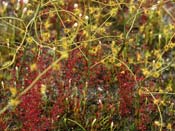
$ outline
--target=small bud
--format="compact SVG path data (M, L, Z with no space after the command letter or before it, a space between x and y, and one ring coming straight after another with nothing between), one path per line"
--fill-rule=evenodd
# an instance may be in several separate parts
M98 91L102 92L104 90L100 87L96 88L98 89Z
M36 63L34 63L30 65L30 70L32 71L36 71L37 70L37 66Z
M156 99L152 102L157 105L158 105L160 101L161 100Z
M159 121L155 121L154 123L156 126L160 126L160 122Z
M170 130L172 130L172 126L171 123L168 123L167 125L167 129Z
M69 84L69 89L71 86L72 78L71 80L70 78L68 82Z
M24 14L27 10L26 6L23 10L23 12Z
M65 59L66 59L70 56L69 55L67 51L62 51L61 53L61 57Z
M16 65L15 70L18 71L18 67Z
M78 25L77 21L76 23L74 23L73 27L77 27Z
M41 86L41 90L40 90L42 95L45 95L46 93L46 85L42 84Z
M80 12L79 17L82 17L82 14Z
M113 129L114 123L112 120L110 127L112 129Z
M5 8L8 6L8 2L3 1L2 3Z
M54 52L56 49L56 47L53 47Z
M19 104L19 100L15 99L11 99L9 102L9 104L10 106L15 107Z
M98 101L99 104L102 104L102 102L100 98Z
M78 4L76 2L74 5L74 8L78 8Z
M157 8L156 4L155 6L154 4L151 8L152 11L156 10Z
M159 37L160 40L162 37L162 35L160 33L158 37Z
M17 93L17 92L16 88L12 87L8 90L10 90L12 97L15 97Z
M90 18L87 16L85 16L85 19L88 20Z
M30 1L28 0L23 0L23 3L26 4Z
M4 83L5 82L1 81L1 84L4 89Z

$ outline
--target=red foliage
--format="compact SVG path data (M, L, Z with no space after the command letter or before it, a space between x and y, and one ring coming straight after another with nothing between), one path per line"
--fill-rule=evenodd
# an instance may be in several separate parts
M148 129L148 124L152 123L151 120L151 113L155 113L156 112L156 108L152 101L152 99L149 95L149 97L145 95L141 95L143 96L140 96L139 102L140 106L139 111L139 120L138 127L137 127L139 131L147 131ZM144 101L149 100L149 103L148 103Z
M0 128L1 130L5 130L7 128L7 124L4 122L5 121L0 118ZM1 116L2 118L4 117L2 116Z
M121 71L117 76L117 77L119 84L119 92L118 92L120 99L119 97L120 104L119 108L119 112L121 116L126 116L130 114L131 113L133 98L133 90L135 83L134 79L130 72L122 67L121 66Z

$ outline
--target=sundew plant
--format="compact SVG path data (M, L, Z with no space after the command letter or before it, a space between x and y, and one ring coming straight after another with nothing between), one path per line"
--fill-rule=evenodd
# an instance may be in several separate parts
M0 3L0 131L175 131L175 12L175 0L1 0Z

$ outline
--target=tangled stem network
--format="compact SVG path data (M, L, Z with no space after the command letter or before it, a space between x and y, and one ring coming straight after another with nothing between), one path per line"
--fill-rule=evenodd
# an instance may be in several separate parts
M0 31L3 32L0 36L0 79L1 83L0 88L0 130L19 130L26 131L35 130L39 131L54 130L112 131L117 130L146 131L148 130L171 131L175 128L174 117L174 98L175 92L174 83L175 65L174 60L175 36L174 15L175 3L170 0L118 0L114 1L98 0L58 0L11 0L7 1L3 0L0 3Z

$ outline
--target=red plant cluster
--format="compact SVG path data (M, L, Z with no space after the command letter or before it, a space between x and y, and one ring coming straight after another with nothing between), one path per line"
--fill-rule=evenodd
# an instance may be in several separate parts
M124 117L125 116L129 115L131 113L133 106L132 108L133 100L133 91L135 84L134 78L133 77L129 71L125 69L121 68L121 71L117 76L118 81L119 85L119 91L118 93L120 98L119 99L120 103L119 110L120 115Z
M41 131L52 128L52 127L57 119L59 115L63 113L64 104L63 101L65 97L62 94L62 97L52 98L48 98L48 101L54 105L47 111L44 107L47 107L47 102L43 101L43 97L40 90L41 90L41 86L46 83L48 85L52 82L56 84L56 82L54 82L57 78L54 79L52 75L56 75L59 73L53 70L49 70L46 74L42 76L42 77L26 94L22 96L20 100L20 104L17 109L17 115L22 123L22 130L26 131L29 130L34 130ZM30 85L35 78L45 69L53 62L53 58L48 54L48 50L44 49L40 49L43 55L37 56L38 55L33 53L31 56L31 52L21 52L18 59L16 66L21 68L16 68L12 71L13 77L12 82L13 86L15 81L16 83L15 87L16 85L18 92L19 92L23 90ZM49 95L59 94L63 92L65 90L61 90L61 86L59 91L59 89L57 93L53 92L53 90L46 92ZM23 55L27 55L28 57L28 61L23 61ZM36 68L32 70L30 66L32 64L36 64ZM20 70L20 74L16 73ZM59 84L58 85L54 88L58 88Z
M4 122L5 121L0 118L0 128L1 130L5 130L7 128L7 124ZM3 116L2 115L2 117L3 117Z
M142 131L146 131L149 130L148 127L149 124L153 122L151 122L151 118L150 116L151 114L156 112L156 108L152 101L147 103L146 101L150 101L152 98L145 95L141 95L139 101L140 108L139 109L139 119L138 128L137 126L138 130Z
M70 79L77 84L80 83L80 78L82 81L83 77L85 79L87 75L88 69L88 67L87 62L78 49L77 49L73 51L69 54L69 57L65 65L65 69L62 70L65 70L65 80L68 82Z
M26 131L27 130L36 130L41 131L47 129L48 124L48 120L47 117L43 116L42 113L42 97L40 92L40 88L42 83L41 79L40 81L38 81L32 89L27 92L27 94L23 95L21 99L21 102L18 108L18 113L19 119L23 122L23 126L22 130ZM34 54L33 59L29 54L33 52L27 52L28 54L28 59L29 59L34 62L36 62L37 66L39 66L39 71L38 69L36 69L32 71L30 67L31 63L28 61L23 62L21 58L19 63L16 63L19 65L20 69L19 69L21 73L18 75L20 75L18 79L19 79L20 77L21 81L16 80L18 81L17 86L18 90L22 90L20 88L23 86L24 89L31 84L34 79L38 76L40 70L44 70L46 62L43 60L49 60L51 59L37 58ZM42 78L44 79L47 77L45 76ZM42 57L46 57L44 54ZM21 84L22 82L23 84L23 85ZM21 79L22 77L23 79Z
M86 56L89 60L87 61L85 57L79 49L76 49L71 52L68 59L63 65L64 65L64 69L62 69L65 73L63 79L67 84L70 79L80 88L82 88L83 87L85 82L88 82L88 86L92 87L96 87L98 85L102 85L105 87L109 87L110 77L111 79L111 73L104 65L100 64L92 68L90 67L100 60L101 53L100 52L100 51L95 55L88 52L86 48L82 48L82 49ZM88 62L90 62L89 66L88 63Z
M113 102L114 98L108 94L104 94L107 96L104 96L103 92L97 92L96 100L97 108L92 111L97 118L101 118L108 108L110 108L112 114L119 113L123 117L127 117L131 116L136 109L133 105L134 97L134 92L135 82L134 78L124 65L121 66L119 70L110 70L102 64L98 64L92 68L88 64L84 57L78 48L69 54L69 58L61 63L58 70L52 69L47 72L34 86L29 92L22 97L20 105L17 108L16 112L19 119L22 123L22 127L21 129L25 131L30 130L36 130L40 131L57 128L57 123L62 116L67 113L74 112L81 113L82 106L81 99L81 95L85 86L85 82L89 81L88 82L88 88L93 88L97 91L98 86L102 86L105 91L109 92L109 88L113 82L112 77L115 76L117 77L118 86L119 104L119 112L116 112L115 106ZM26 52L28 61L27 60L23 61L24 52L20 53L16 66L21 67L17 70L21 72L17 76L17 71L15 68L12 72L13 76L12 82L17 81L16 86L19 92L21 91L31 84L34 79L46 68L53 62L53 57L47 53L50 52L46 49L41 49L42 55L38 56L37 54L29 55L33 52ZM141 97L139 103L140 107L138 111L139 113L139 117L138 130L143 131L147 131L147 125L150 121L148 114L154 110L153 104L145 104L145 96ZM43 97L40 91L42 83L49 87L48 88L46 93L48 97L46 102L43 99ZM99 59L100 56L94 56L86 51L86 55L92 60L91 66L95 64L97 58ZM73 93L73 89L69 86L76 86L78 90L78 95L74 95L71 97ZM30 65L35 62L37 66L35 70L31 70ZM102 105L104 102L108 102L105 99L109 100L109 104ZM82 121L86 116L86 114L82 114ZM0 121L1 125L5 127L6 125ZM66 98L70 102L66 103ZM88 111L83 111L83 113L88 113ZM139 78L138 81L142 80L142 78ZM109 121L113 119L110 117ZM89 70L90 74L87 74ZM51 104L48 106L47 104Z
M34 130L41 131L47 129L47 118L44 118L42 115L41 105L42 105L41 97L40 92L36 89L34 88L28 92L25 96L23 96L21 104L20 103L18 110L19 108L19 116L21 120L22 122L23 120L23 126L22 130L24 131L29 130Z

